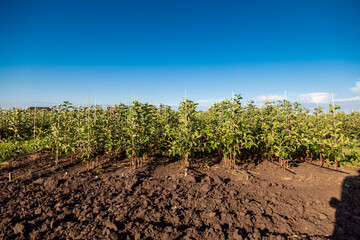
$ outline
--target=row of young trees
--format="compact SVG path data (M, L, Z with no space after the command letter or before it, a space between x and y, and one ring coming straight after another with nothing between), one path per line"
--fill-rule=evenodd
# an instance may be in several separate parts
M215 153L221 154L228 165L233 168L250 156L254 159L276 159L283 161L308 158L317 159L338 165L346 162L358 165L360 161L360 115L357 111L349 114L338 112L339 106L330 105L330 113L323 113L320 106L312 112L298 104L287 101L269 102L259 109L252 101L242 106L240 95L236 95L231 99L216 103L204 112L196 111L197 104L187 99L181 102L177 112L166 105L156 106L135 101L130 105L120 104L113 107L104 108L100 106L79 107L67 102L54 107L50 110L40 109L25 110L16 108L8 110L0 109L0 156L2 160L21 154L51 150L57 158L58 154L71 152L86 161L91 161L97 154L107 154L126 153L133 167L140 165L149 156L155 153L176 155L184 159L185 167L190 164L191 157L200 152Z

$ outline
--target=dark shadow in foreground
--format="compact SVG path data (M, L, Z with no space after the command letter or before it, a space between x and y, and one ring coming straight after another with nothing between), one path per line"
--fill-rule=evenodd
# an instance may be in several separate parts
M354 239L360 239L360 175L357 176L352 176L346 177L342 185L342 193L341 200L334 198L331 199L330 204L332 207L336 208L336 220L334 228L334 232L331 239L345 239L349 240ZM360 174L360 169L358 173Z

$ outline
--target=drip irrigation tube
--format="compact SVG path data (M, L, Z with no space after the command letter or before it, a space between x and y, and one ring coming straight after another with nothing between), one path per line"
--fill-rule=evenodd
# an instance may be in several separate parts
M281 167L279 168L284 169L297 176L302 177L304 176L302 176L297 173L293 171L288 168L285 168ZM273 162L270 163L273 163L275 166L280 167L278 166L279 165Z
M333 169L326 167L321 166L310 162L305 162L314 166L315 166L325 169L337 172L342 173L349 175L351 175L351 173L342 171L340 170Z

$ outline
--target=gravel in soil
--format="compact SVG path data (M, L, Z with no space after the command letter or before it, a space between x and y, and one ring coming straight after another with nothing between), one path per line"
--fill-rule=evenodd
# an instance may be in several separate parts
M59 166L49 165L51 156L46 155L42 157L24 157L19 161L0 166L0 239L328 239L360 239L360 179L355 168L341 169L350 175L306 163L302 163L292 169L296 174L281 169L273 163L265 162L258 165L243 165L241 171L235 172L227 169L215 159L202 159L193 164L185 175L181 168L180 162L168 157L154 158L135 171L129 168L126 159L104 157L93 171L87 173L86 166L79 162L70 161L67 156L61 156ZM21 176L10 183L8 177L10 171L13 178Z

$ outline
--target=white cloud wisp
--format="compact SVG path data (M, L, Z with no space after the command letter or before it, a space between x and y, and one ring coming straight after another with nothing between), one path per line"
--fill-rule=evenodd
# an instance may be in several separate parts
M307 102L319 104L328 103L332 102L331 101L332 95L331 93L321 92L316 92L312 93L302 94L300 96L305 98Z
M270 95L266 96L264 95L258 96L258 99L261 101L273 101L282 100L286 98L283 96L278 95L274 94L275 95Z
M353 92L356 93L360 93L360 81L359 81L355 83L355 87L349 89Z

